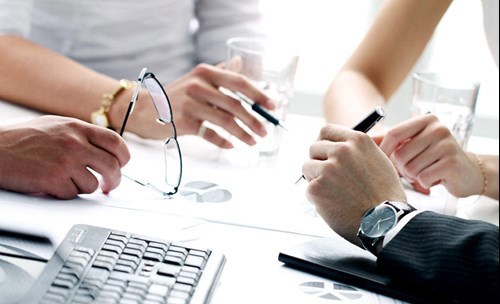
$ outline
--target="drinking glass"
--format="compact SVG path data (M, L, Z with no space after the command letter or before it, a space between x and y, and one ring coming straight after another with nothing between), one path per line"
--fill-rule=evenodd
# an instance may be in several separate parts
M413 116L431 113L438 117L438 119L448 127L459 143L461 147L465 149L473 128L477 98L479 92L480 84L474 81L462 79L455 76L447 76L429 72L418 72L413 75L413 88L412 111Z
M413 75L412 116L416 116L430 113L435 115L440 121L447 126L462 148L465 149L473 128L475 116L475 109L480 86L478 82L453 75L447 75L430 72L418 72ZM432 188L432 193L440 197L444 202L442 213L455 215L459 207L458 198L450 194L441 184Z
M285 121L293 93L294 79L298 62L298 56L287 50L283 45L279 45L269 40L257 38L237 37L228 39L227 44L228 53L227 56L226 68L244 75L249 79L269 97L275 101L276 107L273 111L269 111L273 116L281 121ZM273 156L277 154L279 150L283 128L270 123L259 115L255 115L265 124L268 135L258 140L257 145L260 156Z

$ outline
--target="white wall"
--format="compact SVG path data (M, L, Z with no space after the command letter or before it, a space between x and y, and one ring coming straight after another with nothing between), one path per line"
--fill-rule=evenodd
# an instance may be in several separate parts
M298 51L300 57L296 80L296 92L290 111L309 115L322 116L322 97L335 74L353 51L364 35L383 0L261 0L261 6L264 14L267 33L271 38L282 40ZM477 116L474 134L498 138L499 100L498 69L495 65L486 43L483 29L481 0L455 0L438 27L431 43L414 70L424 69L438 71L450 71L472 75L482 83L477 105ZM388 123L394 123L409 118L411 86L409 77L395 95L386 109L388 114L387 119Z

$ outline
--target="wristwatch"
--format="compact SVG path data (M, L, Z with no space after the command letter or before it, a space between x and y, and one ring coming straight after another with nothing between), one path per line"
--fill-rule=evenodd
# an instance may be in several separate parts
M395 227L400 220L406 215L416 210L414 207L407 203L395 201L384 201L384 202L368 210L363 217L360 224L357 235L365 249L376 255L377 255L381 248L384 237L391 229Z
M91 113L91 123L104 127L109 128L110 126L109 112L112 105L114 101L119 94L119 93L123 91L134 87L135 83L125 79L121 79L119 82L120 86L111 93L107 93L103 95L100 108L97 110Z

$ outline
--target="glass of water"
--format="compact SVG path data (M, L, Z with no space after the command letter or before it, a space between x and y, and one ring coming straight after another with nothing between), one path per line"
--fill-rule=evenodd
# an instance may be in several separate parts
M282 45L273 42L262 38L238 37L234 37L227 40L227 48L228 52L226 66L228 70L234 71L242 74L252 81L254 85L262 90L267 96L275 101L276 107L274 111L270 112L273 116L281 121L285 121L293 91L294 79L298 62L298 56ZM259 114L255 116L262 121L266 126L268 135L264 138L258 139L257 146L260 156L273 156L277 154L280 144L283 129L265 120Z
M462 148L466 149L467 143L472 131L474 125L476 104L480 86L478 82L457 77L456 75L447 75L429 72L418 72L413 75L412 115L416 116L430 113L435 115L440 121L447 126ZM446 214L455 215L459 207L459 203L458 199L452 195L441 185L437 185L431 189L432 194L442 198L444 203L442 212Z
M461 147L465 149L474 124L476 104L480 86L478 82L462 79L455 76L447 76L436 73L428 72L418 72L413 75L413 86L412 115L415 116L430 113L435 115L444 124L448 127L459 143Z

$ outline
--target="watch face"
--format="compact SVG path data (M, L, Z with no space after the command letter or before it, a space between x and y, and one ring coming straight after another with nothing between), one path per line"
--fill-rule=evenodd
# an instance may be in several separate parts
M370 211L364 216L360 227L363 234L369 237L376 238L383 236L388 231L393 228L397 221L397 215L396 211L393 207L386 205L381 205L374 208Z

